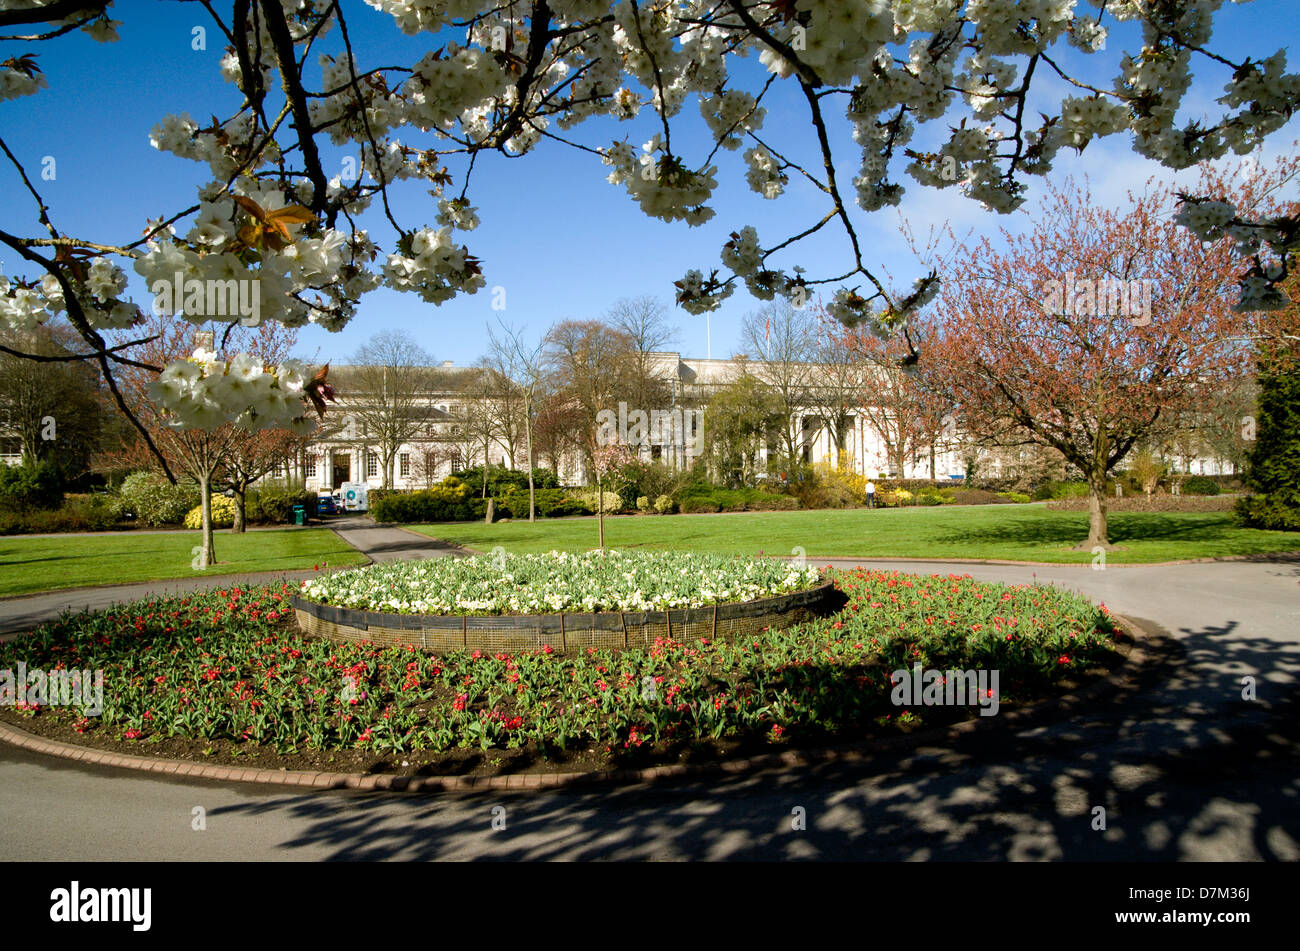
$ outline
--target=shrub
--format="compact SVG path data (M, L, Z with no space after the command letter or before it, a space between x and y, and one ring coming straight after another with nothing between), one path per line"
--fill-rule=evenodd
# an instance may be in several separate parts
M801 507L800 502L796 497L787 495L755 490L753 495L747 500L747 511L790 511L797 510Z
M539 503L539 514L548 518L590 515L595 514L595 510L584 501L578 498L565 494L563 490L556 490L558 497L553 500L548 500L545 504Z
M173 485L160 474L149 471L134 472L124 480L120 493L124 510L143 524L150 527L181 524L190 509L199 503L199 489L194 483Z
M755 488L726 489L714 487L704 483L692 483L683 490L675 500L679 510L686 513L713 512L723 511L728 512L790 510L799 509L800 503L796 497Z
M496 497L503 496L513 489L528 492L528 470L514 470L498 465L493 465L488 468L487 481L487 494ZM455 472L448 478L464 483L481 496L483 484L483 466L478 466ZM560 487L556 474L549 469L539 468L533 470L535 489L555 489Z
M48 459L34 464L11 466L0 464L0 508L18 512L34 509L56 510L63 502L62 480L56 465Z
M673 469L658 461L637 460L626 467L623 472L628 481L626 486L627 498L634 499L640 495L653 500L662 495L673 495L694 479L691 473Z
M643 513L649 512L651 509L651 505L648 496L639 496L636 500L636 506L637 510Z
M41 509L30 509L23 511L0 511L0 535L25 534L41 534L63 532L89 532L111 530L119 525L118 503L114 497L104 494L68 495L61 508L49 510Z
M536 514L541 517L555 517L594 514L594 509L590 508L582 501L574 497L567 489L554 488L550 489L536 489L535 494ZM529 511L528 493L526 489L521 492L513 491L497 501L498 511L502 516L506 514L515 519L527 519Z
M1082 482L1074 482L1052 481L1040 485L1033 494L1033 499L1038 501L1049 500L1057 500L1088 497L1089 491L1087 484Z
M965 505L996 504L1007 504L1008 500L991 491L981 489L965 488L953 489L953 498L955 503Z
M1147 497L1143 492L1107 500L1108 512L1216 512L1231 511L1234 499L1226 496L1176 496L1165 493L1156 493ZM1060 511L1087 511L1090 503L1085 499L1071 499L1046 502L1046 509Z
M1290 506L1268 496L1255 495L1236 500L1234 511L1238 519L1249 527L1281 531L1300 531L1300 508Z
M1190 477L1182 482L1180 489L1181 493L1189 495L1195 495L1214 496L1220 494L1220 486L1215 480L1205 476L1196 475Z
M211 499L211 519L214 527L229 527L233 525L236 512L236 501L232 498L222 495L214 495ZM202 511L201 504L191 509L184 518L184 526L189 529L199 530L202 526Z
M1257 398L1257 439L1248 453L1248 483L1254 498L1238 510L1247 525L1293 531L1300 525L1300 361L1300 350L1294 343L1287 346L1271 343L1261 346L1257 352L1259 391Z
M309 516L316 514L316 504L317 494L309 491L303 485L269 482L249 491L246 500L246 517L248 522L264 524L284 524L291 521L293 506L303 505Z
M368 504L373 507L377 502L390 495L401 494L409 490L399 489L370 488L367 494Z
M653 506L656 513L661 514L671 514L675 508L675 504L671 496L664 494L656 498Z
M794 486L793 492L805 508L849 507L862 504L865 500L867 477L852 471L843 465L836 467L827 462L813 465L809 478Z
M1024 493L1012 491L995 493L1000 497L1014 503L1021 504L1029 503L1031 499L1029 495Z
M603 500L603 514L609 514L617 512L623 509L623 503L619 493L607 490L601 493ZM571 496L582 503L593 514L597 512L598 508L597 490L593 488L584 491L572 493Z
M405 493L386 494L370 506L370 513L376 521L413 523L481 520L485 518L488 500L473 493L472 484L450 475L434 488ZM557 514L591 514L581 502L571 499L563 489L538 489L535 494L537 515L550 518ZM493 500L497 517L528 518L528 493L525 481L522 492L516 487Z

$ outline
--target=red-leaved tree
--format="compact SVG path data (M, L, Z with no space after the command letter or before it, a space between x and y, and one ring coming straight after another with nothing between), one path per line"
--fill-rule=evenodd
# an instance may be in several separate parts
M944 332L923 358L932 362L929 378L940 382L966 430L996 443L1053 447L1084 475L1090 490L1090 532L1080 548L1109 548L1105 489L1108 474L1140 443L1166 438L1186 414L1220 386L1248 370L1253 315L1233 312L1237 268L1226 242L1206 246L1173 223L1177 197L1171 188L1153 186L1121 208L1098 204L1086 186L1071 182L1050 190L1025 234L1003 233L1005 249L996 249L987 238L965 247L940 264L945 280L936 311ZM1297 162L1290 160L1251 176L1241 170L1204 170L1202 185L1264 214L1278 184L1294 174Z

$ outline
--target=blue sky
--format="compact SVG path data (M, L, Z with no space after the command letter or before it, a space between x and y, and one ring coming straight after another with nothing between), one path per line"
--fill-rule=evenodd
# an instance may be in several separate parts
M718 252L730 232L752 224L766 246L806 228L826 211L818 193L794 179L782 199L766 202L745 186L740 153L720 152L714 219L697 229L647 218L594 156L546 141L522 160L485 154L476 167L470 194L483 223L463 238L483 264L488 288L437 307L382 289L364 298L356 319L340 334L304 327L297 348L302 355L341 363L375 331L405 329L437 359L470 364L485 351L485 326L499 316L537 336L556 320L596 318L620 297L652 294L671 304L673 282L690 268L719 268ZM121 42L99 45L79 32L41 44L0 43L0 58L34 51L51 87L33 97L0 103L0 133L32 173L53 156L57 177L39 184L54 221L66 233L104 244L137 238L146 219L187 207L207 167L152 150L148 131L164 114L186 112L204 124L212 113L224 118L238 105L238 94L217 73L223 42L200 5L152 0L118 0ZM921 188L900 172L896 178L909 189L900 208L868 214L852 209L867 261L903 288L922 272L899 237L900 213L920 233L948 221L959 235L1021 227L1026 215L996 216L955 193ZM1211 48L1229 58L1264 57L1296 43L1298 0L1257 0L1223 7ZM1126 190L1173 173L1132 153L1124 136L1093 143L1082 157L1063 152L1052 177L1089 173L1097 201L1121 203ZM404 37L386 16L355 2L347 4L349 28L362 65L409 64L444 38ZM764 134L791 155L818 164L802 98L794 87L769 100ZM848 270L844 234L828 225L823 234L801 243L775 261L782 268L802 264L818 277ZM1090 58L1063 48L1061 59L1082 78L1109 89L1121 50L1136 48L1134 26L1113 30L1107 51ZM14 234L36 235L33 204L7 164L0 172L0 225ZM740 290L711 317L713 357L729 356L737 350L742 316L762 305ZM567 134L593 147L624 137L636 147L658 129L648 109L634 122L592 121ZM1194 60L1195 82L1185 101L1183 116L1215 115L1227 70ZM418 183L400 183L391 194L397 217L407 227L434 224L435 202ZM693 102L674 126L674 148L691 163L701 160L710 148ZM676 347L689 356L706 356L706 320L670 306L670 318L680 329ZM832 131L841 183L850 198L860 156L842 124ZM1261 160L1293 150L1299 119L1271 139ZM361 218L381 246L391 250L393 231L376 209ZM911 147L925 149L947 134L947 120L920 129ZM1043 105L1066 94L1064 83L1035 80ZM758 78L743 87L757 91L763 73L753 57L732 74ZM6 249L0 252L0 272L26 274ZM192 28L208 27L207 51L192 50ZM331 148L325 152L328 173L337 172L343 153ZM491 290L505 288L506 311L493 312ZM458 190L464 166L449 162ZM402 140L420 146L419 132L411 129ZM1042 183L1031 178L1031 210ZM147 299L138 278L133 290L136 301Z

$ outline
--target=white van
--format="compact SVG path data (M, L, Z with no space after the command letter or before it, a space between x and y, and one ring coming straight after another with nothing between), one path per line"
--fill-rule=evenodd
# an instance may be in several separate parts
M344 511L355 512L363 512L368 510L368 484L363 482L346 482L339 485L338 494L341 499Z

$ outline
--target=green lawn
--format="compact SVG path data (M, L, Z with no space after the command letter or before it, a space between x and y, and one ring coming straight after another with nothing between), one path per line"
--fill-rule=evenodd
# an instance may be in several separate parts
M0 536L0 596L88 585L114 584L195 576L192 549L200 543L199 532L53 537ZM206 571L213 575L312 568L316 564L344 565L364 563L364 557L327 528L250 532L239 536L218 530L214 541L218 563Z
M606 546L624 548L644 547L789 556L798 547L809 557L885 557L992 559L1071 563L1091 563L1092 552L1071 550L1087 537L1087 512L1048 511L1043 504L867 509L606 518ZM1249 529L1235 525L1230 512L1217 513L1114 513L1109 520L1111 542L1125 549L1107 552L1107 563L1139 563L1300 550L1300 534ZM599 544L595 518L568 518L492 524L476 522L410 526L416 531L483 552L499 544L511 552L589 549Z

